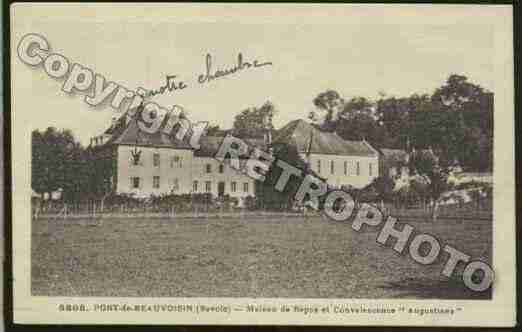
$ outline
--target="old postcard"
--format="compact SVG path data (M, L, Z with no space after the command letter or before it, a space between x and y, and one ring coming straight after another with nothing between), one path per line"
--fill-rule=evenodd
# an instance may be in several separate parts
M10 43L12 208L14 322L31 324L411 325L468 326L512 326L515 322L515 254L513 36L512 6L442 5L280 4L13 3L10 7Z

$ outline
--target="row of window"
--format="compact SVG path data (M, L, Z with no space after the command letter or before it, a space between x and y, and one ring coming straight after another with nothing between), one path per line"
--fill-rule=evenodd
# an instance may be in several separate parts
M180 156L174 155L176 156L171 156L169 161L170 163L170 167L173 168L182 168L183 166L183 158ZM132 166L143 166L143 161L141 157L141 152L139 153L134 153L132 154L131 163ZM153 167L160 167L160 161L161 161L159 153L154 153L153 156Z
M212 165L210 164L205 164L205 169L206 173L211 173L212 171ZM224 166L223 164L219 164L218 168L218 172L222 174L223 172L224 174Z
M332 160L330 162L330 175L334 175L336 171L336 167L335 162L336 161ZM349 175L349 166L348 161L344 161L343 166L343 174L345 175ZM360 163L358 160L355 164L355 175L359 176L361 174L361 170ZM316 167L317 173L321 175L322 168L322 164L321 160L317 160ZM369 176L373 176L373 163L369 163Z
M131 188L135 189L139 189L142 188L142 182L140 177L132 177L131 176L130 181ZM158 189L159 189L161 184L159 176L153 176L153 188ZM170 182L171 188L172 190L177 191L179 188L179 181L176 177L176 179L172 179L171 184Z
M183 162L182 157L178 156L172 156L170 159L170 167L173 168L182 168L183 166ZM160 167L160 154L158 153L154 153L153 156L153 167ZM143 162L144 161L140 160L139 155L137 156L133 156L132 163L132 165L138 166L143 166ZM212 173L212 165L210 164L205 164L205 169L206 173ZM225 165L221 164L218 167L218 172L222 174L223 172L224 174L224 166Z
M170 168L182 168L183 164L182 157L178 156L172 156L170 159ZM160 167L160 153L153 153L153 167ZM343 171L344 175L349 175L349 168L348 161L344 161L343 166ZM335 161L331 159L330 164L330 174L334 175L336 166L335 165ZM359 176L361 172L360 162L357 161L355 167L355 175ZM316 169L320 175L322 171L322 160L317 160ZM208 162L205 166L205 173L212 173L212 165ZM133 165L143 165L139 158L133 158ZM373 163L369 163L369 176L373 176ZM220 164L218 167L218 173L224 173L224 165Z
M230 192L234 193L239 191L238 190L238 183L233 181L231 182L230 183ZM204 188L205 192L211 192L212 190L212 181L205 181L204 184ZM193 192L197 192L200 190L199 185L199 181L195 180L194 182L193 180ZM245 181L242 185L242 188L243 192L248 193L249 191L249 183ZM218 182L218 191L222 191L224 194L225 190L225 182Z
M130 180L131 188L136 189L142 188L142 182L140 177L131 177ZM175 191L179 191L179 180L176 178L169 183L171 190ZM161 184L160 180L160 176L153 176L153 189L159 189ZM212 181L204 181L204 188L205 192L212 192ZM234 193L238 191L238 183L233 181L230 184L230 192ZM199 185L199 181L195 180L193 183L193 192L198 192L200 189ZM249 191L249 183L247 182L242 183L242 188L243 192L248 193ZM225 182L218 182L218 190L225 191Z

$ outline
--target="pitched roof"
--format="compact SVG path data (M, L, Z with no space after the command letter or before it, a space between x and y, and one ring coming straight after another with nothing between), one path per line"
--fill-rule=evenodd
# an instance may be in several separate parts
M365 141L353 141L345 140L336 134L323 131L310 124L303 120L299 119L290 122L278 132L277 136L274 140L274 145L283 144L291 145L296 147L299 153L305 153L309 152L313 154L330 154L356 156L376 156L377 152Z
M218 152L219 148L225 137L217 136L202 136L200 140L200 149L194 151L194 155L198 157L214 157L217 152ZM256 147L266 151L266 146L263 139L241 139L245 142L251 147Z
M274 140L273 145L287 144L295 147L299 153L332 154L358 156L376 156L377 152L366 141L352 141L344 140L336 134L322 131L303 120L294 120L279 130L277 136ZM105 135L110 135L109 139L104 144L149 146L158 147L165 147L177 149L192 149L189 143L184 140L178 140L172 135L167 135L161 131L151 134L140 130L135 119L128 120L127 114L123 114L111 127L104 132ZM194 151L195 156L204 157L210 157L215 155L224 137L212 136L203 136L200 141L201 149ZM260 139L242 139L252 147L256 147L266 150L266 146L264 140Z
M151 134L139 129L136 119L127 120L127 114L125 114L117 120L115 124L105 131L105 133L112 136L107 140L106 144L127 145L149 146L160 147L167 147L179 149L190 149L191 147L188 142L174 138L176 137L164 133L160 130L155 133Z
M187 140L177 140L174 135L168 135L162 132L161 130L153 134L148 133L140 130L135 119L131 119L127 122L127 114L124 114L108 129L104 133L104 135L111 135L104 145L112 144L119 145L133 145L142 146L165 147L176 149L193 149ZM200 149L194 151L194 156L205 157L213 157L218 150L224 138L220 136L202 136L200 140ZM257 147L263 149L267 149L263 139L243 139L250 147Z
M409 154L404 150L399 149L395 149L381 148L380 151L383 156L385 161L389 162L400 163L407 163Z

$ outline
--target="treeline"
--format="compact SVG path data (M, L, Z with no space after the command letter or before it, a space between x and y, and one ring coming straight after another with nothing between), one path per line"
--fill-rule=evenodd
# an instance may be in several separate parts
M110 185L107 174L110 170L104 161L97 161L97 157L92 148L82 146L69 129L60 130L50 127L43 131L36 130L32 131L32 140L31 183L32 189L43 198L46 193L49 198L53 193L61 189L64 200L77 202L82 200L99 198L110 190Z
M335 90L328 90L311 99L316 109L306 116L323 130L335 132L346 140L360 140L365 139L378 148L411 149L432 149L440 159L441 166L452 164L457 160L466 171L492 171L493 163L493 93L469 81L467 77L460 75L450 75L446 81L431 94L415 94L405 97L386 96L383 92L376 100L364 97L353 97L347 100ZM277 116L277 111L271 102L267 102L261 106L245 109L235 117L232 133L238 137L262 137L268 128L274 136L278 134L267 119ZM210 131L214 134L224 134L224 130L215 125Z
M493 164L493 94L476 84L469 82L466 76L458 75L451 75L442 86L438 88L431 94L417 94L407 97L390 97L382 94L378 100L356 97L346 100L337 91L329 90L321 93L312 100L317 109L308 116L324 130L335 132L345 139L359 140L364 138L377 148L389 148L406 149L410 147L421 149L432 148L438 158L438 165L443 168L457 160L466 171L492 171ZM75 201L89 197L99 197L108 193L111 186L108 173L110 159L94 162L96 155L91 148L82 146L70 130L61 130L51 127L43 131L35 130L32 134L32 189L41 195L62 189L65 198ZM271 119L277 115L277 110L271 102L267 102L260 107L255 107L244 110L235 117L232 133L239 137L262 137L269 130L274 137L278 131L273 127ZM214 126L209 129L208 135L223 135L226 131ZM283 155L291 161L300 162L297 157L291 158L296 152L284 151ZM260 193L267 197L277 197L274 193Z
M372 100L362 97L355 97L345 101L338 92L330 90L319 94L313 101L318 110L310 114L310 118L318 123L324 130L333 131L345 139L358 140L365 139L377 148L386 148L407 149L412 148L423 149L432 148L440 159L442 166L458 161L466 171L491 171L493 160L493 94L476 84L469 82L466 76L451 75L442 86L438 88L431 94L415 94L408 97L388 97L382 93L378 100Z

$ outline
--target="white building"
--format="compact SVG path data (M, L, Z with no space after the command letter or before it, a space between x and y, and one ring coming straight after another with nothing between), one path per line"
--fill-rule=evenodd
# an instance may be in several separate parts
M199 150L194 150L185 140L179 140L160 131L150 134L139 130L136 121L131 121L127 124L123 117L102 135L92 139L91 144L97 151L98 158L106 158L111 166L110 177L111 189L117 193L134 194L139 197L144 197L152 195L171 194L210 193L216 197L227 195L231 197L243 198L247 196L254 196L255 190L255 184L253 179L232 169L227 165L223 165L213 158L219 147L224 137L202 137ZM249 144L263 148L263 140L248 140Z
M358 188L362 188L371 183L373 179L379 176L379 152L364 140L360 141L351 141L343 139L335 133L325 132L319 129L303 120L294 120L289 123L278 132L273 144L275 146L283 144L294 146L297 150L303 160L309 163L311 170L324 179L332 186L337 187L348 185Z
M134 194L139 197L166 194L210 193L216 197L227 195L241 199L247 196L255 196L255 181L247 176L242 174L219 162L213 158L224 137L202 137L200 142L201 148L195 151L187 142L178 140L160 131L150 134L139 130L136 121L126 122L124 116L115 122L103 135L91 139L91 146L96 149L98 158L104 158L110 169L105 182L110 184L110 190L119 193ZM366 186L379 174L378 152L365 141L347 141L332 133L323 132L301 119L289 123L279 131L273 144L291 144L295 146L302 157L310 163L313 171L333 186L350 185L359 188ZM266 150L265 140L248 139L248 144Z

